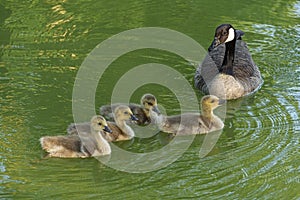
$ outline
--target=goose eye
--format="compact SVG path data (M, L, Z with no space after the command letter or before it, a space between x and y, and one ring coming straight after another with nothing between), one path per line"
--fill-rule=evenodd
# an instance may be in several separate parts
M227 35L227 31L224 31L222 34L223 36Z

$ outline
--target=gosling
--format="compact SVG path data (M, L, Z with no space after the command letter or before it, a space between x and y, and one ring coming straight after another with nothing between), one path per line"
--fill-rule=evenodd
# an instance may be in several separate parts
M134 131L132 129L129 125L127 125L126 121L130 120L134 121L138 120L132 112L130 108L128 106L122 105L118 105L114 110L114 118L115 122L107 122L109 128L112 132L111 133L103 131L103 136L107 141L112 142L132 139L135 135ZM67 129L67 133L70 135L78 135L78 131L83 132L89 129L89 123L80 123L78 124L70 124L68 128Z
M110 134L111 130L108 128L106 120L100 115L92 117L89 127L83 132L78 135L56 136L47 136L40 138L40 142L43 149L47 152L49 157L72 158L78 158L78 157L82 158L100 156L111 154L111 148L109 144L103 137L101 133L105 132Z
M134 122L138 125L147 125L151 123L151 120L149 112L149 108L152 107L158 114L159 112L157 105L157 100L155 96L151 94L144 94L141 99L141 101L140 99L141 105L131 103L128 105L132 112L138 119L138 120ZM114 119L112 110L113 110L118 106L122 104L117 103L119 104L105 105L100 107L100 115L102 115L108 120L109 120L113 121Z
M213 110L223 103L226 102L213 95L205 95L201 100L201 110L202 108L201 114L195 113L185 113L180 115L168 116L160 115L155 112L151 110L150 111L151 118L161 131L178 135L205 134L214 131L222 129L224 127L224 123L222 121L218 116L214 115Z

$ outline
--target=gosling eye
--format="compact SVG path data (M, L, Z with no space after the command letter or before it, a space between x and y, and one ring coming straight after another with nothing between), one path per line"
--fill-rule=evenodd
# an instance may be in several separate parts
M126 115L130 114L126 111L123 113Z
M211 103L214 103L215 101L216 100L212 100Z
M149 102L148 101L148 105L153 106L153 103Z
M100 126L103 124L100 122L97 124Z

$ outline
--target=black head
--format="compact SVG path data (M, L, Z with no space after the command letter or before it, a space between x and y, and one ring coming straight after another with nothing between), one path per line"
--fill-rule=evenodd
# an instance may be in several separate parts
M221 44L233 41L237 39L241 39L241 36L245 34L243 32L239 30L235 30L233 26L229 24L222 24L216 28L214 39L212 43L208 49L208 51L210 51Z

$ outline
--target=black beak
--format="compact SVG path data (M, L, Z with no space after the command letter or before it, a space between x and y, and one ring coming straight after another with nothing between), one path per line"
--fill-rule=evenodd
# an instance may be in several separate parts
M227 101L223 99L219 99L219 105L221 105L225 103Z
M138 118L132 114L130 115L131 119L131 120L136 121L138 121Z
M152 111L156 112L159 116L160 114L160 112L157 106L153 106L152 109Z
M209 52L213 50L213 49L219 45L220 45L220 40L216 37L215 37L212 43L209 47L208 50Z
M112 131L108 126L104 126L103 132L104 131L110 133L112 133Z
M241 38L244 34L244 32L240 30L235 30L235 35L236 39L243 39Z

